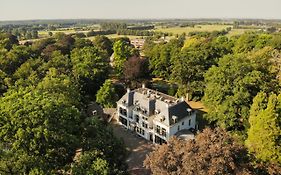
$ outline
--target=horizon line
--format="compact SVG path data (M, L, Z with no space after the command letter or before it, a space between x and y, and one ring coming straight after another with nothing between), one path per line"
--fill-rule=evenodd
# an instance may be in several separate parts
M146 21L159 20L268 20L281 21L281 18L257 18L239 17L225 17L221 18L217 17L218 18L205 17L187 18L178 18L170 17L172 18L166 17L168 18L47 18L29 19L20 19L14 20L16 19L10 19L0 20L0 22L10 22L29 21L42 21L61 20L142 20Z

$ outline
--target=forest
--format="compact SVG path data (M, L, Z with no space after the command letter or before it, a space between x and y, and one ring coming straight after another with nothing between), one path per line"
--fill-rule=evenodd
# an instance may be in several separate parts
M278 174L281 170L281 72L281 33L276 31L272 32L257 31L229 37L226 31L184 33L169 40L159 40L159 36L165 33L148 33L143 47L140 51L132 46L129 38L110 39L100 33L94 33L95 37L93 41L74 35L69 35L58 32L47 38L19 44L19 37L8 31L0 33L0 174L31 174L128 174L126 162L127 151L122 140L115 137L111 127L106 122L86 114L87 106L92 100L104 107L114 107L117 100L124 94L126 87L135 88L140 87L142 83L151 84L156 77L167 83L169 87L163 91L175 97L187 96L189 100L202 102L209 111L202 117L209 123L203 131L198 131L196 139L187 142L173 138L166 144L162 145L148 156L143 164L154 174ZM152 26L127 29L126 24L106 23L101 25L107 32L113 28L123 32L145 32Z

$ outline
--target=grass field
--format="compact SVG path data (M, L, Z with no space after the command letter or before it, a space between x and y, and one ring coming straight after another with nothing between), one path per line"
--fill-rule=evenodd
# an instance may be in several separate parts
M233 29L226 35L230 37L232 36L239 35L240 35L246 32L255 31L254 29Z
M187 35L190 32L199 31L204 32L202 31L210 32L214 31L218 31L228 28L226 27L231 27L231 25L197 25L193 27L179 27L163 28L156 28L156 31L171 33L176 34L181 34L185 32Z
M219 24L221 25L215 24L217 25L197 25L194 27L174 27L166 28L156 27L155 31L170 33L177 34L181 34L185 32L187 34L190 32L196 32L194 31L205 32L203 31L209 32L216 31L220 31L229 27L233 27L230 25L225 25ZM89 31L76 31L73 29L60 29L62 30L52 31L39 31L38 34L40 38L44 38L49 37L49 34L47 33L51 32L54 34L60 32L67 34L72 34L77 32L81 32L86 33ZM226 35L230 37L236 35L238 35L242 34L247 31L254 31L254 29L233 29ZM111 34L109 35L104 35L107 36L109 38L116 38L123 37L127 37L131 39L140 38L142 38L142 36L124 35ZM87 39L93 40L94 39L94 35L93 37L88 37Z
M40 38L48 37L49 36L49 32L52 32L53 34L58 33L72 34L75 33L82 33L80 32L86 33L90 31L75 31L74 29L70 29L68 30L64 30L50 31L38 31L38 34Z
M158 28L154 31L159 31L164 32L176 34L181 34L185 32L187 34L190 32L196 32L194 31L205 32L220 31L229 27L233 27L230 25L197 25L194 27L180 27L162 28ZM236 35L240 35L247 31L254 31L254 29L233 29L226 35L230 37Z
M126 37L130 39L142 38L144 36L140 36L128 35L123 35L111 34L109 35L105 35L106 37L111 38L115 38ZM90 37L85 38L88 39L92 40L96 37L94 36Z

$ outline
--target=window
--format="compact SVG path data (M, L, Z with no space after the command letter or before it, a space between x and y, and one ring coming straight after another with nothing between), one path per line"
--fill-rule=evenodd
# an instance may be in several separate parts
M137 115L135 115L135 119L138 124L139 122L139 116Z
M189 119L189 127L191 124L191 119Z
M164 128L162 128L162 136L166 137L166 129Z
M178 132L180 129L180 125L178 125Z
M160 134L160 126L157 125L156 128L156 133Z
M149 127L148 126L145 122L142 122L142 126L145 128Z
M119 109L119 113L125 116L127 116L127 110L120 107Z
M184 125L184 122L182 122L182 125Z
M124 117L119 116L119 121L124 125L127 127L127 119L123 118Z

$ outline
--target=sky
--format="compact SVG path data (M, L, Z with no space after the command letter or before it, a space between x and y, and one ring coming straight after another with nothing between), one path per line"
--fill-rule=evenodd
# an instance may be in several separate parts
M0 0L0 20L15 20L38 19L107 19L150 19L173 18L251 18L274 19L281 19L281 0Z

